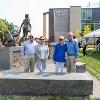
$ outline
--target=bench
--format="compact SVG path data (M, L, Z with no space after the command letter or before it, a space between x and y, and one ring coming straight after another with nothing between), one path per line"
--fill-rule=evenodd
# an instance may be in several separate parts
M76 62L76 73L82 73L86 72L86 64L81 62Z

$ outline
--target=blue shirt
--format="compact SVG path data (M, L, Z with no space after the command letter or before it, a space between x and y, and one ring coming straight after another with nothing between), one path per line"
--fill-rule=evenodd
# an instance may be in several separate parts
M66 44L61 45L60 43L56 45L55 48L53 58L54 61L59 62L65 62L65 56L66 48Z
M32 42L29 40L28 40L24 42L21 49L21 54L22 56L27 55L35 55L36 53L36 47L38 44L38 43L34 41Z
M75 40L69 40L66 42L67 50L67 55L71 55L77 57L78 57L79 53L79 49L78 44Z

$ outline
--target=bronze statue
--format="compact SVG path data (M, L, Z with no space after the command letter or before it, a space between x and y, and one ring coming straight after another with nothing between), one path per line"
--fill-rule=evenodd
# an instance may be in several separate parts
M31 32L31 26L29 16L28 14L25 14L25 18L22 23L20 29L20 33L21 31L22 26L23 28L23 37L25 37L26 38L28 34L28 32Z
M8 31L6 31L5 34L3 42L3 45L7 46L5 47L10 47L15 46L15 41L13 35Z

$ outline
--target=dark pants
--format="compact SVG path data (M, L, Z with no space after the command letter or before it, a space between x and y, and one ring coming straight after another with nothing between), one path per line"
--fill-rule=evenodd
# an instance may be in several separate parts
M86 49L83 49L83 56L87 56L87 54Z

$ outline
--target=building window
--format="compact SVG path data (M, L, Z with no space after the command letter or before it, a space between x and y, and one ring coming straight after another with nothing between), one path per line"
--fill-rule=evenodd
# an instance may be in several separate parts
M99 29L100 29L100 22L98 21L94 22L96 21L94 21L87 24L90 25L91 29L91 31L93 31ZM84 28L87 23L86 22L82 22L81 27L83 33L84 29Z
M82 20L92 20L92 9L90 8L82 8L81 11L81 16Z

